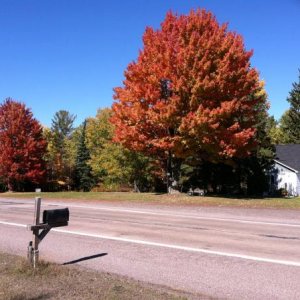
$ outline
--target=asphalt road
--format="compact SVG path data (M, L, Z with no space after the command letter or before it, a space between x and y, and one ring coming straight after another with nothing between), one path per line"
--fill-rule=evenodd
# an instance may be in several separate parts
M42 210L69 207L70 211L70 222L68 227L62 227L51 231L42 242L40 246L40 257L60 263L76 263L92 269L124 275L139 280L171 287L193 293L196 298L237 299L300 299L300 211L278 210L199 207L182 207L134 204L86 203L82 202L42 201ZM33 222L34 200L0 199L0 250L25 256L28 243L32 236L25 226Z

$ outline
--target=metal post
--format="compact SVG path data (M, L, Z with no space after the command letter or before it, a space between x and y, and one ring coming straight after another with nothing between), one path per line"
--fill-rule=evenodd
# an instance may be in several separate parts
M28 246L27 253L27 258L30 265L33 265L33 252L32 241L30 241Z
M27 225L27 229L33 231L33 241L29 242L27 253L29 263L35 268L37 265L39 258L39 244L49 232L53 227L67 226L69 219L69 208L50 210L45 210L43 214L43 223L40 223L41 198L36 196L35 201L34 220L32 225Z
M38 248L39 244L39 229L35 229L34 231L33 229L33 239L32 254L32 258L31 260L34 268L35 268L38 262L39 256L39 252ZM40 223L40 214L41 202L41 198L36 196L35 201L34 222L34 225L39 225Z

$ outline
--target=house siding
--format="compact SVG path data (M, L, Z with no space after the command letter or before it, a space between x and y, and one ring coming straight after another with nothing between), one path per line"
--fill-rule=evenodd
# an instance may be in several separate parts
M282 189L286 189L290 195L295 195L300 194L300 178L299 173L297 174L296 172L289 169L277 163L275 163L274 169L272 173L274 177L275 175L275 190Z

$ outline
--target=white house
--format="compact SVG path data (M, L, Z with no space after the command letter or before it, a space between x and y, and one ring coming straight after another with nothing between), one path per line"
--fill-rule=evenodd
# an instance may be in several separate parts
M285 145L276 145L276 155L274 163L274 167L270 175L271 185L271 192L281 189L285 189L289 195L295 196L300 195L300 144L289 144Z

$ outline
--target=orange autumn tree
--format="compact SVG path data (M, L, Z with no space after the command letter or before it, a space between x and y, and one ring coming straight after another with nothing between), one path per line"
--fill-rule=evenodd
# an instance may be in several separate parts
M149 156L157 157L165 167L165 172L175 178L176 163L188 157L193 157L212 162L229 161L235 158L247 157L256 146L256 126L266 109L266 97L257 71L251 67L250 60L253 52L245 50L242 36L227 29L227 24L220 25L212 13L200 9L193 11L188 15L177 15L169 12L159 30L147 27L143 37L144 46L137 59L128 65L122 87L115 88L112 123L115 127L115 140L131 150L139 151Z
M15 101L8 97L0 106L0 180L6 185L10 191L23 191L24 188L29 185L32 187L38 185L44 181L46 171L44 157L46 150L47 144L43 137L42 127L38 121L33 116L32 112L22 103Z

